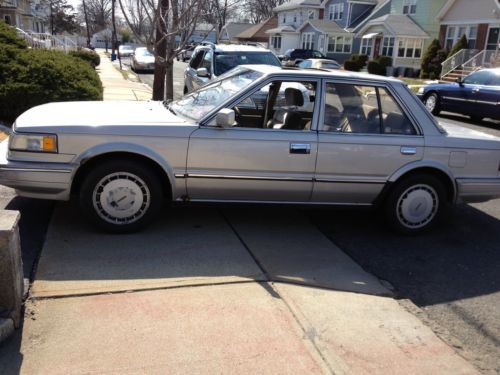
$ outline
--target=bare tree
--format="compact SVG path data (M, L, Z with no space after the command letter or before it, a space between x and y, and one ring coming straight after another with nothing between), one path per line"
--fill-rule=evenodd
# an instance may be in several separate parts
M273 16L273 9L278 6L286 2L288 0L246 0L244 7L244 12L245 16L255 23L259 23Z
M153 100L173 99L173 70L174 58L186 45L195 28L201 12L203 0L139 0L135 7L131 8L129 0L118 0L123 15L128 25L138 40L144 44L155 55L155 70L153 86ZM147 26L145 32L140 31L137 20L142 18L137 14L139 8ZM176 44L176 37L180 38Z
M237 13L237 6L242 4L243 0L211 0L203 2L202 6L203 6L201 18L202 21L208 24L213 25L218 35L226 23L228 19L235 17Z
M91 34L98 32L105 29L111 25L112 7L112 0L85 0L85 9L83 3L79 6L79 13L85 15L87 25Z

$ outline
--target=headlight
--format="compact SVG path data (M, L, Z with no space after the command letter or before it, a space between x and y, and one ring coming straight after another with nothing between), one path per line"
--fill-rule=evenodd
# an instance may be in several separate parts
M48 134L26 134L12 133L9 140L9 149L17 151L39 152L58 153L57 137L56 135Z
M418 90L419 95L420 94L423 94L424 92L424 87L420 87Z

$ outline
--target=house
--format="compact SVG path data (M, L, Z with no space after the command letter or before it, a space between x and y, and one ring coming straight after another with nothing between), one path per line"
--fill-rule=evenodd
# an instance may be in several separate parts
M500 3L496 0L474 0L473 4L468 0L448 0L441 10L436 14L435 18L439 25L439 38L441 45L447 48L451 48L464 34L467 37L469 49L494 51L497 50L500 42Z
M373 15L361 23L355 28L356 36L361 39L359 53L367 54L372 58L382 55L393 58L394 75L416 75L420 69L422 55L432 40L438 38L439 32L439 24L435 21L435 16L442 8L447 0L389 0L386 6L390 6L388 13L383 15Z
M241 33L250 28L254 27L256 25L249 23L227 22L223 27L220 32L219 37L219 42L232 43L237 43L238 41L236 37Z
M255 25L236 35L235 40L241 43L246 42L259 43L264 44L267 46L269 39L268 35L265 33L269 30L276 27L278 23L277 17L272 17L265 21Z
M8 24L23 30L26 31L33 31L33 15L30 2L29 0L0 0L0 19L4 21Z
M320 0L292 0L276 7L272 10L277 14L278 22L277 27L268 30L270 49L278 55L283 55L288 49L299 48L299 44L301 40L299 28L308 20L317 20L323 17L323 9ZM305 43L310 47L314 44L313 40L308 39Z

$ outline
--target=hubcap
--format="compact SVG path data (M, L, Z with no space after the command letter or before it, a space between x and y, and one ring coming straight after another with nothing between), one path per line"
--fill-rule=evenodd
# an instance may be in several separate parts
M397 215L400 222L407 228L416 229L423 227L429 223L436 215L439 204L439 199L437 193L431 186L422 184L410 187L401 195L397 203Z
M94 208L99 216L106 221L115 224L129 224L138 220L145 214L149 207L150 203L150 192L145 182L136 175L126 172L116 172L108 175L101 179L96 185L93 192L93 202Z
M432 112L435 108L436 104L436 98L433 94L426 99L426 106L428 110Z

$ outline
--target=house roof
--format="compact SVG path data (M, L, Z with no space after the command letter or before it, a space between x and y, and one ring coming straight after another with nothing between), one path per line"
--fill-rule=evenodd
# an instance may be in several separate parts
M239 34L248 29L256 25L248 23L245 23L228 22L224 25L222 30L221 31L221 36L225 30L227 34L229 39L233 39L234 38Z
M236 38L241 39L267 39L266 31L276 27L278 23L277 17L272 17L267 20L251 27L236 35Z
M266 34L289 33L298 33L298 32L293 26L289 25L284 25L276 28L273 28L266 31Z
M319 0L291 0L289 1L284 3L274 8L273 11L278 12L280 11L291 10L299 8L317 8L321 7L321 1Z
M389 14L391 9L391 0L377 0L377 4L371 11L368 15L362 15L357 18L351 22L350 28L352 28L351 31L356 33L359 30L368 22L372 20L385 14Z
M301 27L300 25L299 31L301 31L305 26L310 25L314 28L319 31L327 34L334 33L346 33L346 34L350 33L341 27L334 21L322 19L323 20L307 20Z
M358 33L357 36L362 36L371 26L380 25L384 26L390 33L396 36L418 37L423 38L429 38L429 35L416 24L411 18L406 15L398 14L387 14L383 16L372 20L365 24Z

